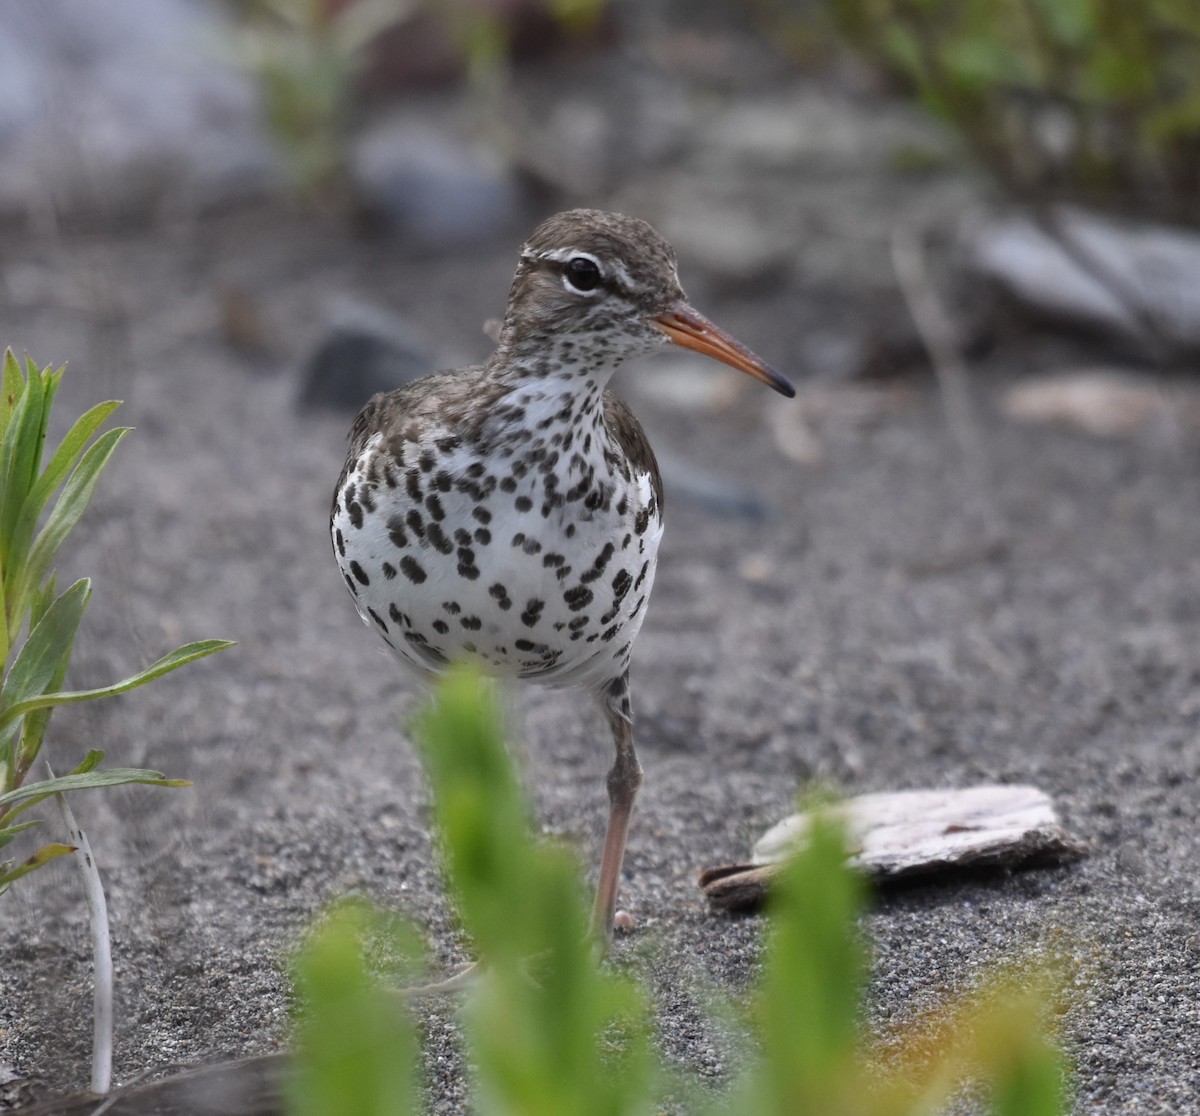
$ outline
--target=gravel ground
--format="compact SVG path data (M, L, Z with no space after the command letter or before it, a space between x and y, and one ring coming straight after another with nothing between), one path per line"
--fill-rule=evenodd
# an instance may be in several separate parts
M1196 779L1200 763L1200 444L1181 432L1108 440L1002 419L996 396L1013 378L1081 359L1068 343L1021 335L1001 343L971 374L981 434L965 453L947 428L933 381L920 374L879 385L809 382L796 405L730 377L709 407L672 406L648 384L657 365L621 374L657 445L759 496L773 512L761 521L727 516L668 492L668 524L653 603L634 658L634 687L645 779L621 899L641 925L614 953L650 985L663 1055L694 1072L720 1079L735 1054L701 1014L707 987L743 990L755 974L763 921L710 915L694 882L697 868L738 859L813 778L849 793L997 780L1034 783L1051 794L1093 853L1078 866L931 884L879 897L864 923L873 952L868 1015L877 1027L902 1022L1011 955L1054 949L1072 959L1078 976L1063 1029L1077 1067L1077 1112L1200 1112ZM191 638L233 637L238 647L126 699L56 715L50 761L65 769L89 746L193 780L191 790L126 789L75 801L105 870L117 962L117 1081L162 1063L225 1059L283 1048L288 1038L287 956L322 905L345 893L366 894L418 921L440 966L465 956L430 845L428 795L403 726L420 696L358 620L330 556L325 519L350 417L296 412L298 372L331 294L351 294L400 309L446 365L486 354L478 322L499 313L522 232L489 250L414 261L388 243L348 240L337 224L265 208L140 233L9 237L0 256L3 340L46 361L71 361L60 417L114 394L137 433L124 444L62 572L95 577L95 596L76 653L73 682L96 685ZM852 345L886 278L882 214L923 213L972 189L952 175L906 187L828 175L797 189L777 212L800 258L789 275L738 294L680 265L694 302L777 365L802 379L815 343ZM18 884L0 905L0 1063L28 1081L5 1096L45 1097L87 1086L91 989L84 912L73 867L59 863ZM520 699L520 757L540 822L594 864L605 819L609 739L598 715L579 716L572 697L531 690ZM423 1014L433 1111L460 1112L466 1104L452 1008L434 1005ZM265 352L249 356L223 339L218 305L233 296L262 315ZM819 453L802 465L779 451L800 414Z

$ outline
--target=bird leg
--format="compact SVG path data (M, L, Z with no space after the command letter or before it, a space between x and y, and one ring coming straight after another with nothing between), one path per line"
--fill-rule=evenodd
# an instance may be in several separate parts
M605 951L611 942L617 893L635 798L642 782L642 771L634 749L632 715L627 673L612 682L601 693L601 703L614 735L616 759L607 777L610 809L593 912L592 928L597 941Z

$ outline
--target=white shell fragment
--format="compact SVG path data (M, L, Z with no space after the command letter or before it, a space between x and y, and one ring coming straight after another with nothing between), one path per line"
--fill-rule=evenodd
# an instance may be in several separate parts
M975 868L1015 867L1072 861L1086 854L1086 846L1063 828L1048 795L1032 786L985 785L966 789L916 790L867 794L821 809L839 815L845 822L853 851L849 862L875 882ZM745 909L759 905L779 864L805 842L814 811L789 816L768 830L753 848L751 864L712 869L701 873L700 883L713 905L725 909Z

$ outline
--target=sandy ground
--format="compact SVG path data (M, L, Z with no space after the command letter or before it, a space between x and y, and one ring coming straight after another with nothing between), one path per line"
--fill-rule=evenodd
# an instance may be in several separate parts
M971 385L982 435L965 456L947 427L932 379L918 373L884 386L808 383L797 405L733 379L712 408L673 407L639 385L656 367L631 368L622 382L658 444L759 495L773 514L755 522L668 495L668 525L653 603L635 655L634 684L645 779L627 862L622 901L641 924L614 955L649 983L663 1055L698 1074L721 1079L735 1054L702 1019L707 987L743 991L755 974L764 922L709 914L693 879L699 867L736 860L812 778L850 792L997 781L1032 782L1050 793L1093 854L1078 866L932 884L879 898L864 923L873 952L868 1018L891 1025L972 984L988 964L1042 949L1066 955L1078 974L1063 1032L1077 1066L1077 1112L1181 1113L1200 1110L1196 781L1200 760L1200 444L1178 431L1109 440L1002 419L996 396L1011 379L1083 359L1066 343L1014 337L974 366ZM193 637L236 638L238 647L129 698L56 716L49 759L66 769L90 746L194 781L187 791L134 788L75 800L105 870L116 955L119 1081L160 1063L222 1059L283 1048L288 1038L288 954L323 905L344 893L367 895L416 919L439 966L465 956L430 845L427 793L404 727L418 693L356 616L330 555L325 518L350 416L296 412L297 373L331 294L349 294L394 306L418 323L422 340L448 365L486 354L478 323L500 312L520 234L488 251L415 261L387 243L348 239L337 224L265 210L128 235L11 236L0 254L2 339L46 361L71 361L60 418L110 395L128 400L119 417L134 426L64 564L63 575L95 577L95 596L76 654L73 682L98 685ZM91 981L84 913L74 867L58 864L19 884L0 903L0 1060L39 1098L87 1086ZM739 296L681 270L698 305L799 380L811 338L851 339L874 293L830 280L825 263L854 222L812 225L791 278ZM593 864L603 830L609 745L602 723L562 694L527 693L519 752L539 821ZM452 1007L423 1012L433 1111L460 1112L466 1099ZM266 356L245 356L222 339L217 304L234 287L261 310L271 342ZM804 414L820 458L802 465L780 453L778 433ZM884 186L854 199L876 214Z

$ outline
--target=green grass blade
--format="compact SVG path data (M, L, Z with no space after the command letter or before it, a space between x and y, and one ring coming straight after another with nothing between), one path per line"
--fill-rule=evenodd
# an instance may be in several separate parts
M140 784L173 787L191 786L187 780L171 779L159 772L145 769L112 768L57 777L30 784L11 790L0 796L0 809L9 809L14 813L55 794L129 784Z
M126 693L191 662L234 645L232 640L206 640L190 643L174 650L138 673L111 685L82 691L63 691L46 693L28 698L0 708L0 732L21 716L34 711L60 705L100 699Z
M73 846L60 843L50 843L37 850L33 855L14 867L0 866L0 893L14 881L36 870L53 859L71 854L76 850Z

